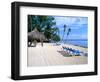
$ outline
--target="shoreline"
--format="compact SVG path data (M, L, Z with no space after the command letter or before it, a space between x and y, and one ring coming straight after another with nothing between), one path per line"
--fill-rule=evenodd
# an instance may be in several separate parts
M63 44L67 44L77 46L85 48L88 48L88 45L87 47L85 46L80 45L76 44L66 43L68 42L64 43L60 43Z
M89 48L84 46L78 45L77 45L69 43L60 43L63 44L68 45L72 45L85 48Z
M72 44L68 43L64 43L67 44L72 45L85 48L89 48L84 46Z

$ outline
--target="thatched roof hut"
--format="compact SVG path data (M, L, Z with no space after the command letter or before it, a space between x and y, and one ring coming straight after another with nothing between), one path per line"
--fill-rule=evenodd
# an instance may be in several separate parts
M45 38L44 34L40 32L35 28L34 30L28 33L28 37L31 38L38 40L45 40Z
M45 41L46 39L43 33L39 32L36 28L34 30L28 33L28 42L32 42L34 40L39 40L41 42Z

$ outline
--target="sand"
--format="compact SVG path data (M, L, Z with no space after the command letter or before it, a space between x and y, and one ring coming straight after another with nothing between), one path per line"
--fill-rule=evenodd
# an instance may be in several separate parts
M44 43L44 44L43 48L39 42L36 47L28 47L28 66L47 66L62 65L74 65L78 64L76 65L81 64L87 64L88 63L87 59L89 59L85 56L79 56L65 57L61 54L62 53L57 52L62 50L62 46L71 47L69 48L77 49L81 51L87 52L87 48L85 48L77 46L66 44L62 44L58 46L54 46L54 44L52 43Z

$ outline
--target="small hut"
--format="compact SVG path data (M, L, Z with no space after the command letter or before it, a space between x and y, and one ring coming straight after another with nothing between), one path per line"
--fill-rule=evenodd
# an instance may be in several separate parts
M41 46L43 46L43 42L45 39L45 38L44 34L38 31L36 27L34 30L28 33L28 44L30 47L33 41L35 46L36 46L38 40L39 41L41 42Z

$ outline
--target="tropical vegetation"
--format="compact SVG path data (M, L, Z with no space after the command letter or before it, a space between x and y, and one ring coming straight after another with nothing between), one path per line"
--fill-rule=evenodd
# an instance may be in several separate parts
M53 16L42 16L32 15L28 15L28 32L30 32L34 30L36 27L38 31L44 33L45 36L48 41L60 41L59 30L56 26L56 24L55 20Z

